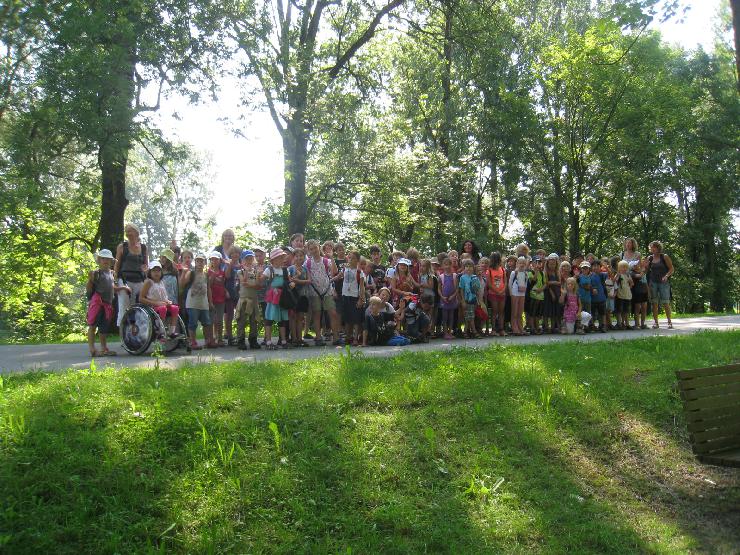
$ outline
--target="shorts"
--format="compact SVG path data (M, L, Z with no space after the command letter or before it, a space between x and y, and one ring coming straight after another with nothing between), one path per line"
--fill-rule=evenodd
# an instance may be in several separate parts
M488 296L488 302L491 304L501 302L505 302L506 300L506 296L505 294L501 294L489 293Z
M608 298L606 302L606 308L610 313L614 313L615 311L615 299L613 298Z
M631 299L627 299L615 298L615 314L621 314L628 315L631 311Z
M670 283L666 282L650 282L650 297L653 304L670 304L671 290Z
M187 308L188 320L188 329L194 332L197 328L198 323L199 321L203 327L211 325L211 316L209 310L203 309Z
M477 305L474 303L466 303L464 306L464 319L467 321L474 320L475 318L475 309Z
M225 307L225 303L214 303L211 309L211 318L214 323L218 323L223 322Z
M527 307L527 317L539 318L544 315L544 300L535 299L530 297L529 303Z
M358 297L346 296L342 296L340 301L341 315L343 321L345 325L356 325L363 324L365 308L357 308Z
M310 312L320 312L322 309L326 312L330 312L336 309L336 304L332 294L329 291L323 298L318 296L319 295L309 297Z
M592 304L591 300L585 301L581 298L581 303L582 311L589 312L587 313L592 313Z
M96 307L91 305L88 309L87 320L88 325L97 328L99 334L105 335L109 332L112 320L112 313L110 319L106 318L106 312L102 306L98 306ZM97 309L97 313L93 312Z

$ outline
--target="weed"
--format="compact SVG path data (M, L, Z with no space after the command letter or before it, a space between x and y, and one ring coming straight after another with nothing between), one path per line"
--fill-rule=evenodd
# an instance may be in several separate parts
M269 430L272 432L275 448L279 454L281 450L281 435L278 426L274 421L270 421L268 425Z

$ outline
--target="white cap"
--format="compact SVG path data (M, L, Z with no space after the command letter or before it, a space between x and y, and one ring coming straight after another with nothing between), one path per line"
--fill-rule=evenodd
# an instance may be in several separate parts
M223 256L217 251L212 251L208 254L208 258L209 260L213 258L223 259Z
M149 269L150 271L156 268L160 268L161 269L162 267L159 261L158 260L154 260L149 263Z
M203 253L199 253L195 255L194 260L200 259L205 260L207 260L207 258L205 254Z
M100 249L96 254L97 257L101 258L114 259L114 257L109 249Z
M412 265L411 261L407 258L401 258L397 261L396 265L400 264L404 264L410 267Z

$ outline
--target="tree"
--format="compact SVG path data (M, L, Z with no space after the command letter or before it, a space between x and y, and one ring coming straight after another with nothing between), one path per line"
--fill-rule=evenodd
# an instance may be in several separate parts
M377 4L354 1L343 4L329 0L282 1L264 0L250 3L236 3L231 6L231 27L234 38L247 59L242 71L245 76L257 76L261 93L283 142L284 160L285 202L289 206L288 233L304 232L307 224L307 174L312 138L324 112L334 109L323 101L329 88L342 86L340 77L352 75L351 63L358 53L376 34L383 19L403 4L405 0L391 0L386 3Z

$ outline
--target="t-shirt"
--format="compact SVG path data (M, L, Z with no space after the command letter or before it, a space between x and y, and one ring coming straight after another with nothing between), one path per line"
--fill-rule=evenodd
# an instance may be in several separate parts
M526 296L526 292L528 279L526 271L519 271L513 270L509 277L509 288L511 296L522 297Z
M618 274L615 279L616 291L616 297L620 299L627 300L632 300L632 294L630 286L628 277L622 274Z
M608 274L604 273L592 273L591 279L592 287L596 290L595 294L593 291L591 298L592 302L605 302L607 297L606 296L606 289L605 284L608 278Z
M342 272L343 278L341 292L342 296L359 297L360 291L360 282L365 280L365 274L357 268L353 269L345 267Z
M324 296L331 291L331 282L329 272L330 264L328 260L322 257L320 260L310 259L306 261L305 266L308 272L308 276L311 282L306 289L308 296L313 297Z
M577 278L579 287L578 290L578 295L582 303L586 302L590 304L592 296L591 290L592 286L592 276L589 272L589 275L581 274Z
M303 266L298 267L294 265L288 268L288 273L291 277L295 276L298 280L304 280L308 279L308 273L307 269ZM310 285L306 285L296 284L295 291L300 296L307 296L307 288L310 288Z
M253 286L257 284L257 280L258 270L257 266L251 266L238 270L237 275L240 280L243 279L249 285ZM239 298L246 298L257 299L257 289L253 287L247 287L239 286Z
M477 295L480 288L480 281L475 274L463 274L459 276L458 284L459 282L458 288L463 291L463 297L467 303L475 303L477 300Z
M217 272L210 269L208 271L208 277L211 282L212 302L216 304L224 303L226 299L225 276L225 272L220 269Z
M543 272L529 272L530 278L530 283L532 284L532 288L530 292L530 297L535 300L544 301L544 296L545 276ZM540 291L535 291L534 288L544 288Z

